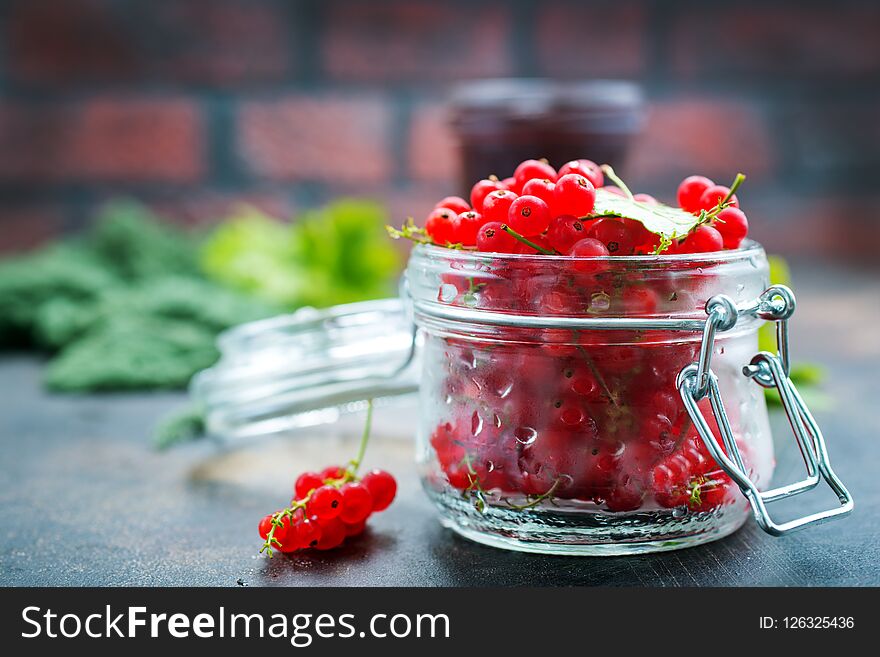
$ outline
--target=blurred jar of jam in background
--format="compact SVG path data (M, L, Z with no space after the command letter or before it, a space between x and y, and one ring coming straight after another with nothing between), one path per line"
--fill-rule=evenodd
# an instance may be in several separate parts
M586 157L600 163L611 163L620 168L624 163L628 146L641 129L644 121L645 105L641 89L636 83L614 80L595 80L575 82L563 82L539 79L492 79L461 84L452 91L451 122L460 150L461 191L467 192L474 181L494 174L501 178L511 175L518 163L529 158L546 158L556 167L570 160Z

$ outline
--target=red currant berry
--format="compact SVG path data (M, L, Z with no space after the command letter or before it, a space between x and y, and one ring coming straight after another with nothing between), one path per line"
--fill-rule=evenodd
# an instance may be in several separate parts
M507 224L514 230L524 236L529 237L539 235L547 229L551 219L550 211L546 203L541 199L535 196L520 196L513 201L508 211Z
M714 228L708 225L700 225L690 233L680 246L680 252L685 253L703 253L719 251L723 249L723 239L720 233Z
M714 185L709 187L704 191L699 200L698 210L704 210L709 211L715 208L719 203L723 199L729 194L730 188L720 185ZM738 207L738 198L734 195L728 201L729 205L733 207Z
M490 193L484 200L482 214L486 222L506 222L508 217L509 208L517 197L514 192L507 190L501 190Z
M465 246L475 246L477 234L484 221L481 214L473 210L469 210L458 215L456 229L456 237L458 242Z
M587 178L578 174L569 174L559 179L555 185L552 209L555 216L566 214L581 217L588 215L592 212L595 204L595 188Z
M299 545L296 532L288 516L285 516L281 518L280 525L276 527L273 538L279 541L280 545L273 542L273 546L277 547L282 553L289 553L298 549Z
M648 194L644 193L639 193L634 195L633 200L647 205L658 205L658 202L656 198Z
M611 255L609 250L604 243L594 238L586 237L572 245L567 255L578 257L602 257Z
M457 214L453 211L447 208L439 208L432 211L425 222L425 230L434 243L444 246L449 243L453 243L457 229L456 224Z
M293 522L291 532L295 537L295 541L299 548L312 548L316 547L323 531L316 521L299 515Z
M321 534L315 546L319 550L328 550L333 549L339 546L344 542L346 535L346 528L344 523L337 518L322 520L317 520L317 524L319 525Z
M311 496L308 503L309 514L323 520L337 517L341 513L342 497L339 491L336 487L329 485L323 485L314 491Z
M447 196L435 205L435 209L444 208L450 209L457 214L469 211L470 210L470 206L467 201L457 196Z
M323 480L332 479L339 479L345 476L345 468L338 466L330 466L321 471L320 476Z
M548 179L539 179L535 178L526 182L522 189L521 195L535 196L544 201L549 207L552 203L553 196L553 192L555 188L555 183Z
M298 477L295 483L294 488L295 495L297 499L305 498L311 491L316 489L322 485L324 478L321 474L313 472L305 472Z
M340 491L342 495L343 505L342 511L339 517L342 521L350 524L354 524L367 518L372 511L373 502L371 494L368 488L361 483L347 483L341 487Z
M620 221L630 230L637 245L653 241L656 236L652 233L640 222L636 220L628 218L621 218Z
M567 255L579 258L590 258L586 260L576 260L573 264L573 268L577 271L583 273L599 273L603 271L607 268L607 263L600 260L592 260L595 258L606 257L610 255L608 248L600 241L594 238L586 237L573 244Z
M647 410L674 418L682 409L682 404L678 395L664 390L658 390L653 393L648 400L647 405Z
M397 487L396 481L392 475L386 471L375 469L366 474L362 479L361 483L368 489L372 497L372 511L376 512L384 510L390 505L394 498L396 493Z
M546 238L551 247L560 253L567 254L570 250L572 245L587 236L586 228L579 218L571 215L560 215L551 221L547 231Z
M481 251L503 253L522 253L524 245L502 229L502 223L498 222L490 222L482 226L479 231L477 237L477 249Z
M567 400L551 419L558 426L562 428L581 433L591 433L595 432L595 422L578 403Z
M612 486L606 498L606 507L611 511L619 512L626 511L632 511L640 508L645 494L645 490L641 482L635 477L628 474L623 474Z
M504 188L513 191L518 194L521 189L518 186L514 177L510 177L504 178L501 182Z
M636 315L640 316L651 315L656 312L658 303L657 295L649 288L645 286L626 286L621 293L619 302L621 314L628 315Z
M573 372L570 378L570 387L572 391L579 395L587 398L588 400L597 401L601 398L601 389L594 375L590 371L583 370L581 371Z
M350 537L354 536L359 535L365 530L366 525L366 521L360 521L362 522L351 524L343 523L345 528L345 533L346 537Z
M543 235L537 235L529 238L531 242L532 242L542 249L549 251L553 250L549 242L545 239ZM524 245L523 252L533 254L535 251L529 247Z
M605 218L597 221L589 228L588 235L604 244L611 255L631 255L637 243L637 237L629 227L621 221L611 218Z
M696 480L691 483L692 489L695 485L699 491L699 503L695 504L689 499L689 503L700 511L710 510L725 503L727 496L730 480L724 475L719 474L708 479Z
M574 160L567 163L559 170L558 175L560 178L569 174L578 174L584 176L592 183L595 188L599 188L603 186L604 182L604 176L602 170L594 161L584 159Z
M259 529L259 534L262 539L266 540L271 529L272 525L272 515L267 515L260 521L258 531Z
M524 161L518 165L514 173L514 177L517 186L521 189L524 187L525 183L532 179L548 179L555 182L558 175L554 168L545 161L531 159Z
M693 175L684 179L680 184L677 191L677 200L680 208L688 212L695 213L700 210L700 198L705 190L714 185L713 181L703 176Z
M667 508L673 508L685 504L688 499L688 495L686 483L688 472L687 468L678 465L667 458L654 467L651 474L652 487L655 498L660 505Z
M484 200L491 192L508 188L504 184L496 179L484 179L477 182L473 187L470 195L471 205L475 211L482 212L483 204Z
M719 212L716 216L713 225L716 230L721 234L724 248L731 249L737 249L748 234L748 221L745 214L739 209L735 207L728 207Z

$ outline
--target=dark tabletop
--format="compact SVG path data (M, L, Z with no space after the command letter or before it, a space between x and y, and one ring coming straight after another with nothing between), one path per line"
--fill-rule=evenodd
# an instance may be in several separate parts
M357 440L347 426L317 428L295 437L262 440L231 450L206 441L158 453L150 447L150 434L157 418L179 407L186 399L182 393L75 396L49 395L40 388L40 360L30 356L5 356L0 366L0 585L294 585L400 585L404 586L513 585L711 586L744 585L880 585L880 503L876 470L880 465L878 402L880 367L880 284L874 275L798 268L795 288L799 302L793 328L794 358L820 362L828 369L824 390L832 398L813 412L824 430L835 469L856 498L853 516L783 538L771 538L751 521L731 537L703 546L655 555L610 558L548 557L503 551L471 543L442 528L418 484L411 462L410 420L408 415L377 410L377 426L365 464L386 467L399 476L400 496L388 510L371 518L369 532L332 552L268 559L258 554L257 521L283 503L297 471L351 458ZM793 481L804 468L783 416L775 412L772 420L777 448L777 481ZM811 498L785 501L784 514L836 503L828 491Z

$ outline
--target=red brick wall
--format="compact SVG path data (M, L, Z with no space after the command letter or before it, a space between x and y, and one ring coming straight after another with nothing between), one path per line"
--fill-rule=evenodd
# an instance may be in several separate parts
M384 198L396 217L421 216L435 199L455 190L456 156L441 103L450 85L458 80L485 76L621 77L642 81L653 103L652 114L624 173L637 188L669 198L677 179L695 171L727 180L738 169L750 174L744 196L757 236L775 250L799 254L831 252L870 260L880 247L880 38L880 3L866 1L706 3L687 0L642 1L403 0L7 0L0 11L0 250L24 248L83 225L102 201L117 194L138 197L172 219L190 222L216 218L241 200L282 215L343 193Z

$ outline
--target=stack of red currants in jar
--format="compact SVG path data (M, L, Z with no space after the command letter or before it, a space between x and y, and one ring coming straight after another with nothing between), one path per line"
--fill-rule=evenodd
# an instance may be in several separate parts
M480 507L495 503L516 510L569 501L592 504L608 512L685 508L692 512L713 511L736 499L734 484L712 458L685 410L676 387L676 374L698 358L699 336L660 330L614 330L522 329L504 326L485 341L476 335L443 337L437 352L427 354L443 364L433 395L442 402L429 440L443 484L475 498ZM665 206L647 194L633 194L610 167L584 159L568 162L557 171L545 160L524 160L509 179L492 177L476 182L468 202L458 196L441 199L421 229L410 223L390 235L487 257L451 264L441 275L438 302L470 308L527 315L651 318L684 314L700 316L713 285L713 254L740 248L748 233L748 222L735 193L745 176L739 175L728 188L701 176L689 176L677 187L677 207ZM676 255L676 258L627 261L615 257ZM699 404L717 437L707 398ZM729 421L739 430L739 411L732 409ZM747 345L730 341L727 350L749 349ZM508 258L505 254L531 255L535 258ZM740 446L748 461L750 446Z
M646 194L630 194L625 186L606 185L602 167L588 159L569 161L557 171L544 160L526 160L517 167L513 176L500 180L494 176L477 182L471 190L470 202L458 197L446 197L437 204L426 220L424 230L433 243L442 246L455 246L499 253L538 253L580 256L698 253L738 248L748 233L748 221L731 189L702 176L689 176L679 185L677 196L678 205L685 212L706 216L687 233L667 242L636 219L595 212L597 191L631 198L633 202L649 206L660 206L655 198Z

